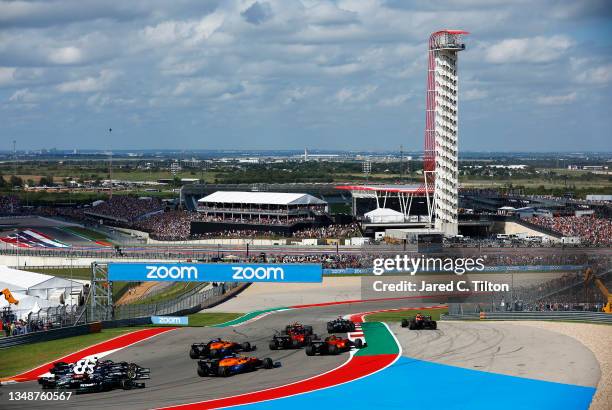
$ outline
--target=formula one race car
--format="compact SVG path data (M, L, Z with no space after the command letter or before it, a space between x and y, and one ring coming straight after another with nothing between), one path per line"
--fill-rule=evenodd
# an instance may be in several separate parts
M366 346L361 339L357 339L354 341L333 335L331 335L322 340L311 341L311 343L306 346L305 351L306 355L313 356L317 354L324 355L334 355L348 351L353 347L360 349Z
M215 358L222 357L239 352L247 352L255 350L256 346L252 345L248 342L240 343L230 341L226 341L218 338L210 340L208 343L198 343L192 344L189 353L190 358L194 359L205 358Z
M296 323L290 324L285 326L285 329L280 333L283 334L298 333L302 333L306 335L313 335L313 327L309 325L305 325L298 322L294 322Z
M350 332L355 331L355 323L349 320L340 317L327 323L327 331L330 333L337 333Z
M303 347L310 343L311 340L318 339L318 336L313 333L312 326L307 326L296 323L296 324L286 326L285 330L280 332L280 334L275 334L269 344L269 348L273 350L295 348Z
M280 362L275 363L269 358L260 359L255 357L251 357L239 355L231 355L226 357L213 359L204 359L198 361L197 369L197 373L200 377L211 376L218 376L225 377L241 373L250 372L260 368L269 369L276 367L280 367Z
M402 319L401 324L402 327L407 327L411 330L429 329L433 330L437 329L437 321L432 320L431 316L422 315L421 313L417 313L414 317L407 319Z
M126 390L145 387L145 383L138 380L150 379L150 369L141 367L133 363L123 362L116 363L109 360L99 361L94 357L93 359L82 359L75 363L56 362L50 370L51 376L43 376L38 379L38 383L42 385L42 389L49 389L74 390L77 394L84 393L107 391L118 388Z

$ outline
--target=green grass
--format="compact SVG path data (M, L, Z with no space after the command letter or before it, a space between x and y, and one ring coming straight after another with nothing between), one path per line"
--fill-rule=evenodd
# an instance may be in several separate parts
M87 228L79 227L64 227L63 229L65 230L87 238L93 241L103 241L110 242L107 237L103 234L99 232Z
M27 266L22 269L32 272L36 272L64 278L70 279L91 280L91 268L72 268L68 267L56 268L47 268L27 267Z
M433 320L440 321L440 315L448 312L448 308L438 308L434 309L413 310L405 311L383 312L371 314L366 316L367 321L395 322L399 322L403 319L416 315L417 312L427 315L431 315Z
M0 350L0 377L5 377L12 376L36 367L92 345L96 344L135 330L132 328L120 328L116 329L105 329L100 332L79 336L12 347Z
M135 304L143 304L158 303L174 299L179 296L193 289L202 283L190 282L176 282L169 286L164 290L160 293L150 297L146 297L138 300L133 303Z
M222 323L233 320L244 315L243 313L236 313L214 312L208 313L197 313L189 315L189 326L210 326Z

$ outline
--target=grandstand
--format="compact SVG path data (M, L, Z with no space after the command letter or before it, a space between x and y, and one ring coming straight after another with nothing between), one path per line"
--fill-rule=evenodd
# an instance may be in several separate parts
M282 235L288 235L294 232L312 227L329 225L328 206L326 202L308 194L300 193L250 192L226 191L219 191L201 198L198 202L197 212L202 216L202 220L191 222L191 235L199 235L230 230L262 232L272 232Z
M128 223L140 220L156 214L162 212L164 208L162 202L157 199L146 197L137 198L126 196L115 196L106 200L96 204L83 213L88 216L110 221Z

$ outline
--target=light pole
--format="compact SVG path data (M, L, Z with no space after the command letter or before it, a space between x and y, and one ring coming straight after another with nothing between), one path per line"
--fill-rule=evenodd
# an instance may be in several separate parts
M109 154L109 176L110 190L109 199L112 199L113 190L112 175L112 147L111 138L110 138L112 134L112 128L109 128L109 141L110 145Z

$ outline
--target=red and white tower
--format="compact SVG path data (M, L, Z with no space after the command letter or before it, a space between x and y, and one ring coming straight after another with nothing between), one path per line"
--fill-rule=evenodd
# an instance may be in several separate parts
M428 192L434 191L433 200L435 223L435 228L447 235L458 235L458 81L457 68L458 52L466 49L461 37L468 32L457 30L444 30L431 34L429 42L429 52L426 106L426 118L424 160L425 187Z

